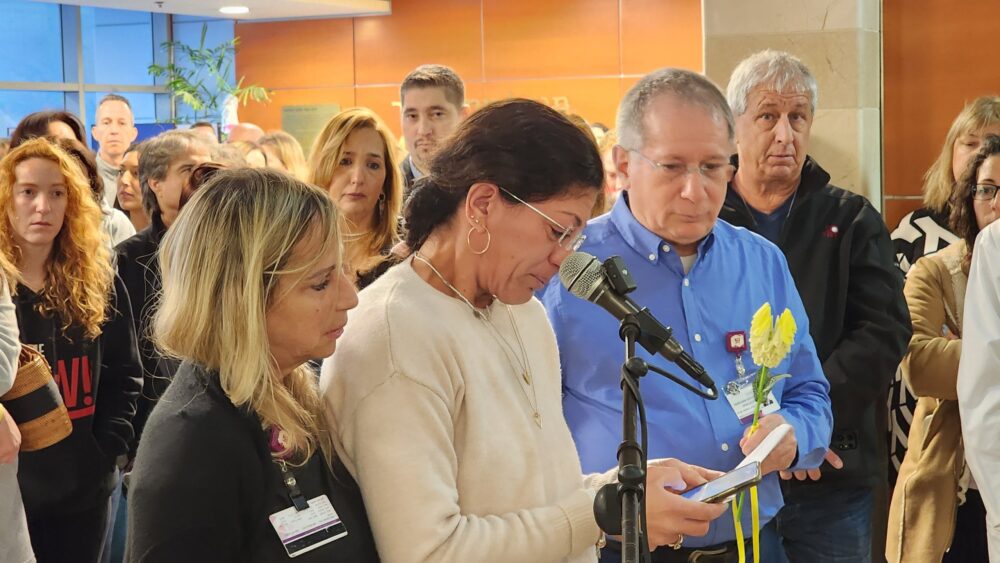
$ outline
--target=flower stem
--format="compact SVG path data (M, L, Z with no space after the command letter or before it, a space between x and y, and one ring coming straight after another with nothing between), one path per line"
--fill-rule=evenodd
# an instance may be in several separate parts
M758 426L760 413L762 405L766 397L763 397L763 391L769 378L769 369L766 367L762 367L755 381L755 387L754 391L755 403L754 413L749 435L752 435L756 430Z

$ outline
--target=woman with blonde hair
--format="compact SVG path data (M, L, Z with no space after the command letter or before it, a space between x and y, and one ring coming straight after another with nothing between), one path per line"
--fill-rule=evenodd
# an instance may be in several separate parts
M92 562L98 560L106 530L110 494L116 483L115 466L133 438L132 418L141 386L141 373L127 290L114 274L101 223L101 210L77 162L64 150L40 137L21 144L0 163L0 206L8 220L0 222L0 251L16 265L18 279L14 299L22 344L40 350L53 370L74 428L70 437L46 449L21 453L19 477L32 544L39 561Z
M259 139L258 143L266 156L269 167L288 172L294 177L302 181L308 181L308 168L302 146L296 138L283 131L273 131Z
M906 282L905 293L913 324L913 336L901 366L904 379L919 398L909 437L909 447L902 465L890 507L886 558L893 563L911 562L988 563L984 504L976 484L971 480L965 457L957 390L959 366L962 353L963 320L971 260L978 250L977 235L1000 216L1000 202L997 197L1000 180L1000 136L989 135L985 139L952 192L950 225L960 239L943 250L921 260L911 269Z
M897 228L890 234L899 267L905 274L918 259L934 254L960 239L949 227L949 216L952 210L949 200L959 179L987 136L1000 134L1000 96L982 96L966 105L952 123L938 157L925 174L923 188L923 207L904 216ZM909 435L912 416L917 406L917 400L903 382L901 373L898 369L889 396L890 428L891 443L889 450L890 485L895 483L897 470L905 457L907 445L900 437Z
M382 120L367 108L350 108L333 117L315 140L309 160L310 182L328 191L346 220L344 238L346 262L360 290L370 284L397 261L391 257L391 249L399 240L399 219L402 202L402 179L399 169L394 137Z
M153 323L159 348L183 362L149 419L145 431L156 439L141 441L129 489L127 560L134 563L238 561L244 563L287 561L290 556L304 562L378 561L358 486L335 457L329 434L321 424L321 409L315 374L304 365L309 359L331 355L358 298L341 264L337 209L324 192L271 169L220 170L207 185L197 190L165 237L159 254L164 296Z

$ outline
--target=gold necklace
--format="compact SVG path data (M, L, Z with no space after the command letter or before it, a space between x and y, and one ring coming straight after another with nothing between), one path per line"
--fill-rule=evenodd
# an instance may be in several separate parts
M428 259L415 252L414 258L427 265L440 281L460 298L473 312L474 316L485 323L491 335L500 346L512 370L520 374L518 385L531 411L533 420L538 427L542 429L542 421L538 406L537 393L532 383L532 377L530 371L530 362L521 336L511 309L509 305L504 304L521 353L519 358L513 348L500 332L490 317L488 309L479 310L434 267ZM525 385L531 389L531 397L528 396Z
M365 231L356 233L346 232L346 229L342 236L345 242L352 242L363 239L365 237L371 234L372 231Z

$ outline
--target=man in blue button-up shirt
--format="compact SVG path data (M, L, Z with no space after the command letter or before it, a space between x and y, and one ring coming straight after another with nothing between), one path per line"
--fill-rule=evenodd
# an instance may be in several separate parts
M776 471L819 466L831 438L831 415L828 387L809 334L808 320L781 250L760 236L717 219L733 170L728 159L732 152L733 118L724 97L708 79L689 71L665 69L646 76L624 97L618 112L619 145L613 154L625 191L610 213L590 222L582 250L600 257L621 256L639 287L631 296L673 330L675 339L709 372L721 391L718 401L705 400L653 374L640 382L648 418L649 458L672 457L697 465L723 470L732 469L777 426L786 421L793 429L761 464L765 476L760 486L761 525L767 524L783 504ZM555 279L541 294L557 335L563 371L565 416L572 431L585 471L598 471L616 464L616 450L621 440L621 393L618 380L623 357L617 321L597 306L572 296ZM773 373L791 374L773 389L781 410L761 418L761 427L749 440L744 438L748 425L742 422L721 390L737 376L735 355L727 351L727 332L748 331L753 313L766 301L778 313L789 307L799 328L791 352ZM706 537L685 539L684 548L735 549L733 518L724 516L712 524ZM781 561L777 536L770 525L763 534L763 561ZM677 374L682 373L676 365L640 350L638 355ZM653 560L670 561L685 554L659 550ZM748 370L756 371L748 351L742 356ZM750 530L750 510L744 511L744 530Z

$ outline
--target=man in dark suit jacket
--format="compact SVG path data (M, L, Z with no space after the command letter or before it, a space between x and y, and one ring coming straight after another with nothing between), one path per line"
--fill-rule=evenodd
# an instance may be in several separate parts
M464 83L451 68L441 65L420 65L407 75L401 85L400 92L402 129L409 155L401 163L401 170L405 183L404 201L415 181L429 170L430 161L439 144L452 133L468 112L464 97Z

